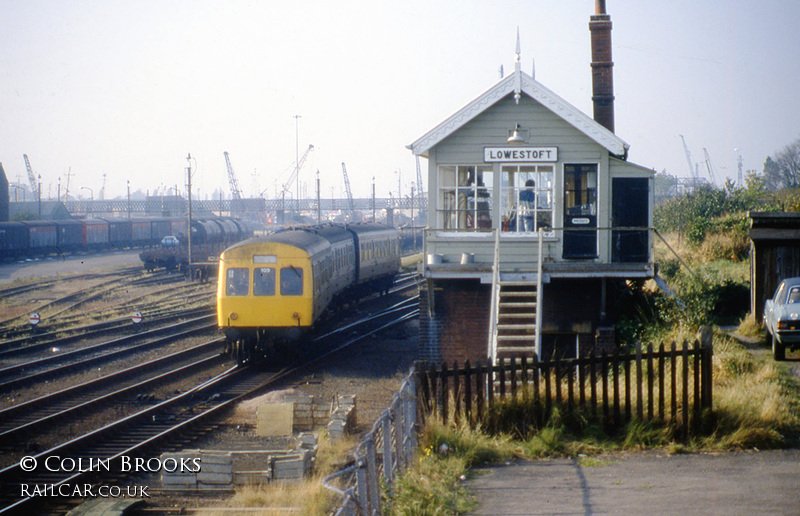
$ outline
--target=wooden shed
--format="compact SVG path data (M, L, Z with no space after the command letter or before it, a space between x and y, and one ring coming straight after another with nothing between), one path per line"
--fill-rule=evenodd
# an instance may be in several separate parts
M750 212L750 238L751 242L750 257L751 312L759 322L762 318L765 301L772 297L780 281L785 278L800 276L800 213L774 212Z

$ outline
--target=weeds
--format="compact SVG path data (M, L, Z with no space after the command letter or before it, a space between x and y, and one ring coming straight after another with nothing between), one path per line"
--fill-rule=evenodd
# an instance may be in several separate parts
M395 491L396 495L388 514L462 514L475 504L462 482L470 476L470 469L485 463L496 463L518 459L536 459L556 457L577 457L590 464L605 452L659 448L671 454L706 450L761 449L784 447L800 438L800 381L787 370L770 359L767 354L756 355L722 333L715 335L713 373L714 381L713 414L704 414L705 432L686 441L677 441L671 427L655 421L632 420L616 433L606 434L601 427L579 413L555 407L545 425L538 429L527 431L511 422L533 417L520 398L495 404L488 427L504 429L496 435L452 423L429 422L424 430L419 463L401 476ZM673 329L672 335L690 336L685 329Z

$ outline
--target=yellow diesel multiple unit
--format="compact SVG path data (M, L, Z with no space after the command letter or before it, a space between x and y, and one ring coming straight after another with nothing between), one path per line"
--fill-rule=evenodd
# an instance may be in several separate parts
M277 343L294 341L315 322L336 297L350 293L357 295L374 288L387 289L399 269L400 249L397 230L374 224L365 224L348 227L330 225L312 228L286 230L263 237L246 240L230 247L221 254L217 295L217 315L219 327L224 331L230 348L240 363L265 354Z

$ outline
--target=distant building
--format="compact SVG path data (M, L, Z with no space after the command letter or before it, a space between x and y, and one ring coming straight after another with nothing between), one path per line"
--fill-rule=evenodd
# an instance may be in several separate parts
M30 201L9 203L9 210L10 220L63 220L73 218L62 202L58 201L43 201L40 202L36 201ZM40 207L41 209L41 217L40 214Z

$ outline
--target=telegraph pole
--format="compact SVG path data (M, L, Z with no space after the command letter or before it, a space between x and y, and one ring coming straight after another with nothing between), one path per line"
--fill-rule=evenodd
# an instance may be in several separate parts
M188 273L189 281L193 281L192 270L192 238L191 240L192 210L191 185L191 156L189 152L186 157L188 164L187 169L188 215L187 244L188 244L187 254L188 262Z
M317 170L316 179L316 186L317 208L317 224L320 225L321 223L321 206L320 201L321 203L320 194L320 179L319 170Z

